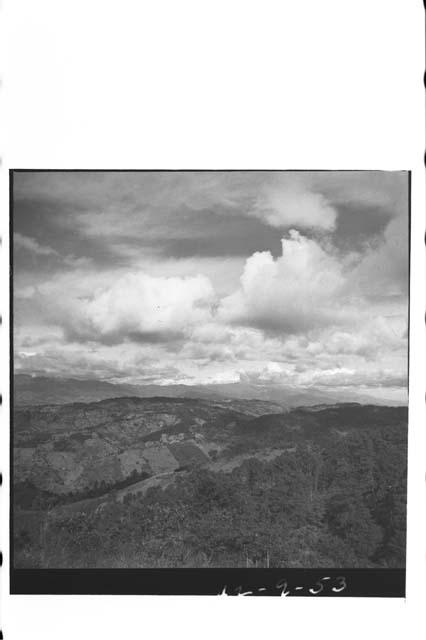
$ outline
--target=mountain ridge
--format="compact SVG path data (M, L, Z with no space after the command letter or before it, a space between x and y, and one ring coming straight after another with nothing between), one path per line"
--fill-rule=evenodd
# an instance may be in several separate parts
M357 402L361 404L371 404L389 406L403 406L403 403L373 397L368 395L346 390L338 393L309 388L297 388L274 385L264 386L238 382L200 385L142 385L118 384L100 380L69 378L58 378L25 374L14 374L14 406L58 404L68 404L74 402L94 402L113 398L128 397L150 398L155 397L220 399L239 400L258 400L276 403L286 409L301 406L329 405L344 402Z

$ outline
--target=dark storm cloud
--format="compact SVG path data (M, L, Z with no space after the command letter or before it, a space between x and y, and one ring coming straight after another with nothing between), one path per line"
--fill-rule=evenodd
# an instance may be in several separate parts
M103 233L103 211L101 207L87 209L83 205L62 200L58 197L22 198L18 194L14 199L14 231L24 237L36 240L42 246L55 248L50 254L34 252L28 248L17 246L15 264L18 269L47 271L59 270L68 266L62 258L70 256L89 259L96 268L108 268L128 265L137 251L141 257L154 254L176 258L196 256L220 257L225 256L248 256L257 250L270 250L275 256L280 254L280 236L276 229L256 219L228 210L219 202L215 210L189 208L185 205L175 206L172 201L165 210L153 206L146 217L139 216L139 208L127 198L121 203L123 210L114 216L114 223L108 234ZM128 226L129 234L122 222L131 217L134 223ZM92 233L88 234L86 222L89 217L92 223ZM99 236L96 235L96 217L99 224Z
M60 255L90 259L97 269L128 265L138 252L141 257L155 254L177 258L196 256L248 256L257 251L270 250L276 258L280 253L280 238L291 227L297 227L300 222L308 235L333 231L336 245L343 250L357 250L366 242L380 235L391 217L397 214L404 203L404 173L388 174L377 172L276 172L146 173L142 172L104 173L88 172L18 173L14 177L14 228L20 234L37 240L41 245L53 247L57 253L55 262L52 255L20 256L17 267L45 270L60 268ZM321 229L321 215L329 218Z
M73 326L66 326L64 329L64 338L69 342L85 344L93 342L107 346L119 345L124 343L128 343L154 345L166 345L170 343L181 345L184 336L183 332L163 331L128 331L121 328L115 332L105 335L101 334L91 327Z
M141 259L145 256L161 258L220 257L247 257L256 251L270 250L274 256L279 256L281 249L280 235L276 230L257 219L235 214L228 213L219 206L216 211L206 210L196 210L183 207L178 211L173 211L167 214L156 212L158 225L154 234L150 228L137 230L131 235L110 236L107 240L116 260L128 253ZM159 226L164 227L164 232L158 232Z
M319 191L331 202L337 205L353 203L366 204L373 208L377 206L386 208L392 216L398 215L407 210L408 198L408 172L404 171L389 172L377 171L331 171L327 172L307 172L305 182L312 188Z
M336 206L339 214L335 231L334 240L335 244L341 249L346 251L361 250L367 242L378 240L382 235L392 216L392 212L384 207L370 205L362 203L352 203L340 204Z
M50 247L53 251L43 254L15 244L14 267L23 270L38 270L42 271L59 270L69 267L64 260L67 256L90 259L96 266L108 268L113 264L126 264L128 260L102 239L87 236L74 221L76 212L84 213L84 209L73 207L57 198L21 199L18 195L14 199L13 214L13 224L14 234L18 234L25 238L31 238L43 247Z
M183 258L195 256L207 257L240 256L246 257L257 251L263 251L270 250L274 256L279 256L281 249L280 237L276 230L258 220L240 215L226 217L226 213L220 213L209 211L192 211L187 213L185 222L190 233L187 237L173 237L173 227L171 228L169 237L162 238L150 244L155 247L164 255L176 258Z

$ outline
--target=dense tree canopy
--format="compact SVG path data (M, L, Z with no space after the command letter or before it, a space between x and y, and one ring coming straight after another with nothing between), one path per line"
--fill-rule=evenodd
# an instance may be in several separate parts
M15 545L17 564L37 566L114 566L143 567L179 566L400 567L405 565L406 439L403 429L378 425L375 429L363 430L352 429L343 436L333 431L323 443L308 441L298 444L297 450L284 453L271 461L249 458L230 473L215 473L199 466L175 475L175 482L166 488L154 487L142 495L128 493L122 501L107 499L97 508L80 509L73 513L55 511L52 499L32 487L30 493L22 486L15 494L17 512L30 507L39 514L37 526L18 528ZM84 498L99 495L105 487L90 490ZM70 501L70 496L61 499L64 504Z

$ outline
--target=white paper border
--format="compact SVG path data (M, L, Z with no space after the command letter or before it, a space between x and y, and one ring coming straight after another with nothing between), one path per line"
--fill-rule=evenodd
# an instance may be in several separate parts
M1 48L7 47L2 80L1 206L1 287L2 317L0 370L2 391L0 460L4 478L1 494L1 546L5 560L1 572L1 618L5 640L39 639L172 637L199 638L275 636L369 638L424 637L425 555L425 444L424 229L425 197L423 155L425 145L423 76L424 68L424 12L419 0L213 0L153 0L110 2L106 0L3 0ZM411 279L411 328L407 599L403 600L361 599L250 598L82 596L8 596L8 377L8 168L17 168L112 168L361 169L412 170Z

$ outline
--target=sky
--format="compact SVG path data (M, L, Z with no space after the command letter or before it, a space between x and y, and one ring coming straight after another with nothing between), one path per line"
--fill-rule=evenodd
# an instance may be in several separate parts
M353 390L379 398L406 401L408 310L408 174L403 172L15 172L13 180L14 278L14 372L142 384L195 384L236 382L335 391Z

